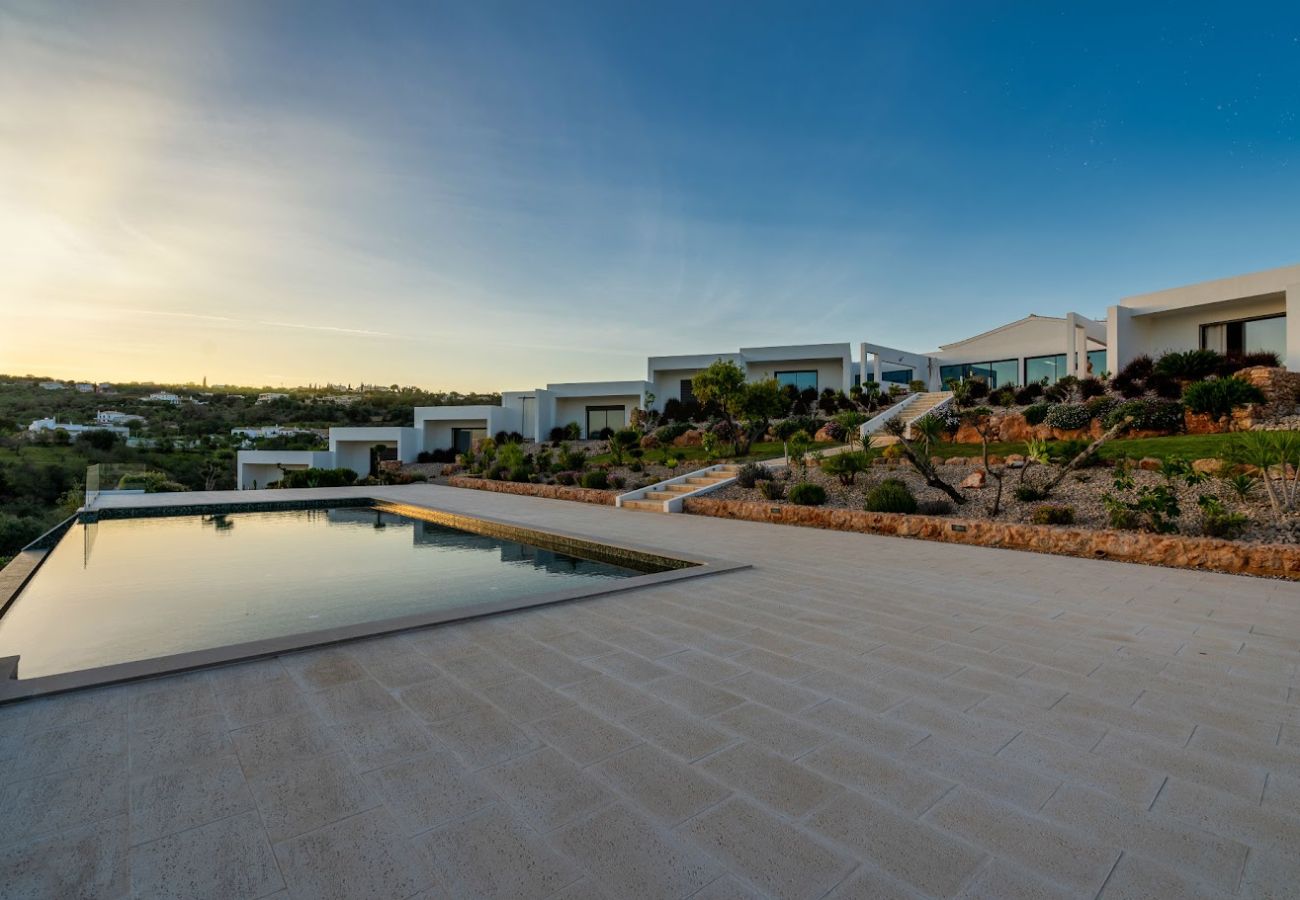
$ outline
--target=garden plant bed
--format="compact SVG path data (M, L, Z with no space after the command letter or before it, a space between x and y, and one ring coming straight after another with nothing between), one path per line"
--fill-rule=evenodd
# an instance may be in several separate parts
M1007 469L1000 512L996 520L989 520L988 511L996 492L996 481L988 476L984 487L959 489L968 502L962 505L953 504L950 514L920 518L974 520L1010 524L1029 524L1034 510L1045 505L1066 505L1074 509L1076 529L1099 530L1109 527L1101 495L1114 492L1114 468L1105 465L1080 469L1066 477L1047 500L1027 502L1015 499L1013 491L1020 482L1020 469ZM1245 502L1224 481L1212 477L1193 487L1179 481L1173 484L1182 512L1178 529L1185 534L1198 534L1201 526L1197 499L1204 494L1218 498L1230 512L1244 513L1249 520L1242 540L1231 542L1232 547L1250 543L1300 543L1300 522L1288 523L1289 527L1278 526L1273 520L1263 486L1258 484ZM863 511L867 491L888 477L903 480L919 502L948 500L943 492L927 485L915 469L905 463L874 464L869 471L858 475L853 485L842 485L839 480L810 466L808 480L826 490L827 502L821 509ZM757 489L731 484L709 495L712 500L752 502L768 507L781 505L796 508L786 500L766 501ZM935 469L942 479L955 486L983 467L973 458L964 465L943 464ZM1057 470L1056 466L1034 466L1027 472L1025 484L1043 485ZM1159 472L1134 469L1131 474L1137 487L1160 484L1164 480Z
M536 484L525 482L496 481L480 477L464 476L453 476L448 479L449 486L494 492L574 501L602 505L614 505L615 499L620 492L613 490L600 490L550 484Z
M763 501L724 499L714 496L686 499L683 509L689 514L929 540L1153 565L1300 580L1300 544L1258 543L1179 535L1160 535L1139 532L1023 524L1007 520L967 519L961 517L874 513L859 509L801 506Z

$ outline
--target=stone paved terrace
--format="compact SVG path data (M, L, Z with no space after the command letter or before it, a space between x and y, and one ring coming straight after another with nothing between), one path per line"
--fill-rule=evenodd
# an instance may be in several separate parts
M1300 893L1300 586L1279 582L759 524L653 514L431 486L371 490L373 494L623 541L754 563L752 570L174 677L0 708L0 897L582 897L681 897L1286 897Z

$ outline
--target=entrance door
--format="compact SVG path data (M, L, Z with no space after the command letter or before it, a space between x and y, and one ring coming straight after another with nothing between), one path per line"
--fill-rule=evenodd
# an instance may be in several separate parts
M475 440L487 437L485 428L452 428L453 448L456 453L469 453L472 449L472 445Z

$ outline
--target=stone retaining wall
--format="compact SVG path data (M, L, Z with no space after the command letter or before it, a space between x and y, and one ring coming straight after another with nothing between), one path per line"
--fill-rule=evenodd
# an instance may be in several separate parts
M602 490L556 485L498 481L489 479L453 476L447 482L451 487L465 488L512 494L573 501L604 505L614 505L618 492L610 490Z
M854 510L707 498L686 498L683 511L690 514L921 539L1175 567L1300 580L1300 545L1235 542L1212 538L1048 526Z

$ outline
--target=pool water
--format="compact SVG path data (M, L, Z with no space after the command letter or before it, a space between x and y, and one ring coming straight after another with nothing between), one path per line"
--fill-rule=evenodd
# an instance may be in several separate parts
M201 516L113 519L71 527L0 620L0 657L20 655L18 677L30 678L244 642L520 598L644 574L633 569L366 508L356 507Z

